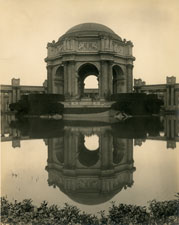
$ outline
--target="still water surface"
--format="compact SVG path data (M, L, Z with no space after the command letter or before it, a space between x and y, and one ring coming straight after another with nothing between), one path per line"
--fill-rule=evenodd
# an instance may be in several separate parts
M179 147L178 143L179 139L179 120L174 116L167 116L164 118L137 118L115 124L107 124L103 123L51 121L34 119L17 122L15 122L8 116L3 116L2 121L1 166L2 171L1 182L2 196L7 196L10 201L16 199L20 201L26 198L31 198L34 204L38 205L45 200L50 204L56 204L62 207L65 202L75 205L85 212L92 213L102 210L107 210L111 202L141 205L146 205L149 200L156 199L160 201L173 199L179 189L178 172Z

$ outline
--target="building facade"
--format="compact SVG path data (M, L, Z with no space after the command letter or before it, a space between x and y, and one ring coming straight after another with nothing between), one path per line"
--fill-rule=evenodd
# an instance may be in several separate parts
M30 86L20 85L20 79L12 79L11 85L1 85L1 112L4 113L9 111L9 104L17 102L22 96L34 93L48 93L61 94L65 96L65 102L63 102L65 107L82 107L86 106L101 107L110 107L111 103L108 101L110 94L137 92L151 94L157 94L164 102L164 107L166 111L175 111L179 110L179 83L176 83L176 77L167 77L167 81L166 84L147 85L140 79L134 79L134 87L133 84L133 63L135 59L133 56L132 51L133 45L131 41L122 40L120 37L109 28L103 25L95 23L85 23L74 26L59 38L57 42L53 41L47 45L47 56L45 59L47 66L47 79L42 86ZM95 76L98 82L98 88L94 89L87 89L84 84L87 77L92 75Z
M145 82L140 79L134 79L134 91L140 93L153 94L157 94L158 96L158 98L162 99L164 102L164 107L166 111L178 111L179 109L179 83L176 83L176 77L172 76L173 77L167 77L166 80L166 84L160 84L150 85L146 85Z
M46 82L44 82L43 86L32 86L20 85L20 79L15 79L14 77L11 81L11 85L2 85L0 86L1 102L1 113L4 113L10 111L9 106L11 103L15 103L19 100L20 100L22 95L46 93L47 91Z

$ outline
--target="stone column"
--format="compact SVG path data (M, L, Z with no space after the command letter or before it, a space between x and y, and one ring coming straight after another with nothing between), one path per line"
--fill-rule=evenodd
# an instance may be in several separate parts
M109 60L108 67L108 82L109 88L108 88L110 96L113 92L113 80L112 65L113 63L110 61Z
M68 72L68 92L70 95L71 97L72 95L72 68L71 70L72 65L70 61L68 64L68 70L67 68Z
M68 94L68 62L64 62L64 93L66 97Z
M47 66L47 91L48 93L52 93L52 86L53 85L52 81L53 83L52 78L52 66L48 65L50 66Z
M101 87L102 89L102 97L106 97L106 96L108 92L108 86L107 71L108 73L107 68L107 61L101 61L101 69L102 83Z
M76 81L75 66L75 61L72 61L71 64L71 74L72 84L71 82L72 86L71 84L72 92L72 96L74 97L76 94Z
M103 98L103 81L102 72L102 68L100 68L99 75L99 97L102 98ZM101 67L102 67L102 66L101 65Z
M133 90L133 65L129 64L127 66L127 77L126 75L127 79L127 84L126 82L127 88L127 92L131 93Z
M75 69L74 73L75 71L75 78L74 82L75 92L74 91L76 97L77 96L79 95L79 91L78 88L79 90L78 85L78 70L77 72L75 67L74 69Z

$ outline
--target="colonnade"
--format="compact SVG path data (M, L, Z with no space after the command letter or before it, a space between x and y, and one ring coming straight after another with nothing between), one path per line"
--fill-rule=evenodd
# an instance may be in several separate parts
M129 64L127 66L116 64L112 61L108 60L102 60L98 62L85 62L78 66L80 62L72 61L66 61L61 64L57 66L47 65L48 88L48 93L60 94L64 94L66 98L72 100L79 97L83 88L84 88L82 84L82 79L79 74L81 67L85 67L85 65L95 67L99 74L93 74L93 71L87 71L89 75L96 75L98 79L99 91L99 99L103 99L112 94L117 93L127 93L132 92L133 88L133 74L132 69L133 71L133 66ZM64 78L63 80L64 84L63 93L59 92L58 85L62 85L62 83L59 83L56 73L59 67L64 67ZM115 81L116 83L116 88L114 88L114 74L113 70L114 66L119 67L122 72L117 77Z

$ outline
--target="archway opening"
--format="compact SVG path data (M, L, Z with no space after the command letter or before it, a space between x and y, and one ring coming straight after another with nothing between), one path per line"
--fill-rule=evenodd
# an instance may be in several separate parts
M80 97L84 98L88 98L95 99L99 96L99 89L98 80L99 72L97 68L92 64L91 64L88 63L81 66L78 72L79 77L78 81L79 93Z
M80 163L85 166L88 167L94 166L98 161L99 159L99 137L97 135L93 135L89 136L85 135L83 136L82 134L81 139L81 141L79 141L79 153L78 158Z
M87 89L98 89L98 82L97 77L93 75L90 75L86 77L84 81L84 88Z
M123 92L124 80L123 72L121 68L119 67L121 66L115 65L112 70L113 72L113 94L121 93Z

